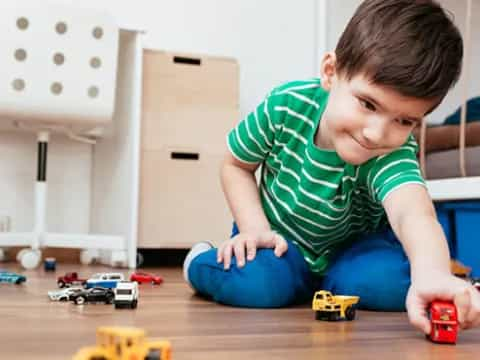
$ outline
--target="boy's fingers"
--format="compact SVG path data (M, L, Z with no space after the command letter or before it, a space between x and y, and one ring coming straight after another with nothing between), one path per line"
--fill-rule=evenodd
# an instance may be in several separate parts
M430 333L430 326L431 328L430 322L426 314L426 310L418 308L416 308L416 309L411 316L409 312L410 323L419 329L426 334Z
M454 301L457 308L460 326L463 329L468 329L480 325L480 295L475 288L468 288L463 291L455 296Z
M471 321L472 325L472 327L476 327L480 325L480 293L477 289L473 287L469 289L471 297L470 296L471 302L471 308L468 317L469 321Z
M256 254L256 243L254 239L253 239L250 238L246 240L246 244L247 260L251 261L252 260L255 258Z
M458 321L461 328L465 329L471 326L468 320L468 314L471 307L470 294L467 288L458 293L454 297L454 303L457 309Z
M430 322L427 316L427 307L428 305L422 302L417 299L414 299L414 296L408 296L406 306L408 311L407 312L409 319L410 323L422 331L427 335L430 331Z
M274 237L275 233L272 231L267 231L269 232L264 232L258 236L257 242L257 246L260 248L274 248L275 246L275 242Z
M288 244L284 238L278 234L276 234L274 235L275 241L275 245L274 254L278 257L282 256L287 250L288 248Z
M232 251L232 247L231 243L227 243L229 244L225 245L223 253L223 257L224 269L227 270L230 268L231 259Z
M234 243L233 250L234 254L236 258L236 263L238 267L243 267L243 266L245 263L245 242L243 241L237 241Z
M217 263L221 263L223 260L223 255L225 244L226 243L222 243L217 249Z

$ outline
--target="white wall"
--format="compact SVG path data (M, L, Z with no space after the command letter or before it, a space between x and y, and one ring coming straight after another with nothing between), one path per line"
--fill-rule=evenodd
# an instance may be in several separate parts
M316 74L316 43L315 22L317 1L313 0L282 1L274 0L169 0L158 1L152 0L102 0L83 0L82 3L94 6L101 6L109 10L122 25L138 26L147 30L145 40L145 47L233 57L240 62L240 108L242 116L247 114L264 95L274 86L284 81L312 76Z
M316 21L318 6L317 0L279 1L275 0L107 0L59 0L66 3L106 9L116 17L120 26L146 29L145 43L146 47L205 54L235 57L240 63L240 116L246 115L272 87L284 81L314 76L317 68L317 50L323 38L319 35ZM50 148L48 165L49 195L49 230L84 232L89 230L90 184L91 168L91 147L54 136ZM34 134L0 133L0 215L10 215L14 231L30 231L33 221L33 186L36 170L36 143Z

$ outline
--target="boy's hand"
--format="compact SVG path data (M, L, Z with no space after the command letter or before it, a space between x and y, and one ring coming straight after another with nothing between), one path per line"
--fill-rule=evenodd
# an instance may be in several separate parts
M231 262L232 254L236 257L237 263L237 267L243 267L245 264L245 254L247 254L246 258L249 262L255 258L257 248L273 248L276 256L278 257L282 256L288 248L288 245L285 239L281 236L273 231L267 231L259 233L241 233L224 242L218 247L217 254L217 262L219 263L224 262L224 269L229 269Z
M406 300L406 306L410 322L415 326L427 334L430 333L430 322L427 316L427 309L430 302L434 300L442 300L453 301L457 309L458 318L459 324L461 329L468 329L480 325L480 292L473 286L466 281L449 274L441 273L443 274L423 274L413 279Z

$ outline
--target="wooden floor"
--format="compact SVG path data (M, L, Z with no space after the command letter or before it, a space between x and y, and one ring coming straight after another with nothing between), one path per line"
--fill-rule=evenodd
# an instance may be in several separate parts
M80 274L86 276L99 271L113 271L108 268L96 267L57 265L57 273L46 273L41 269L30 271L20 271L19 265L11 263L0 267L21 272L27 276L27 282L21 285L0 284L0 359L69 359L80 347L94 344L96 327L102 325L136 326L146 329L150 338L168 338L173 344L173 359L215 360L314 359L436 359L478 359L480 355L480 329L461 332L457 346L432 344L408 324L406 314L400 313L381 313L358 311L356 321L332 323L317 321L308 305L289 309L269 310L240 309L217 305L194 296L188 287L183 281L180 268L148 269L163 276L165 281L161 286L141 285L139 307L135 310L115 310L112 305L78 305L48 301L46 291L57 287L55 277L67 271L78 270Z

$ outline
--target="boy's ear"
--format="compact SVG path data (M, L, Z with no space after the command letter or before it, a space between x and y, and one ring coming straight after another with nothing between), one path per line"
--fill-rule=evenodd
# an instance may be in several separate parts
M321 84L324 89L328 91L330 90L332 86L333 80L336 74L336 56L334 52L327 52L324 56L321 63L320 72Z

